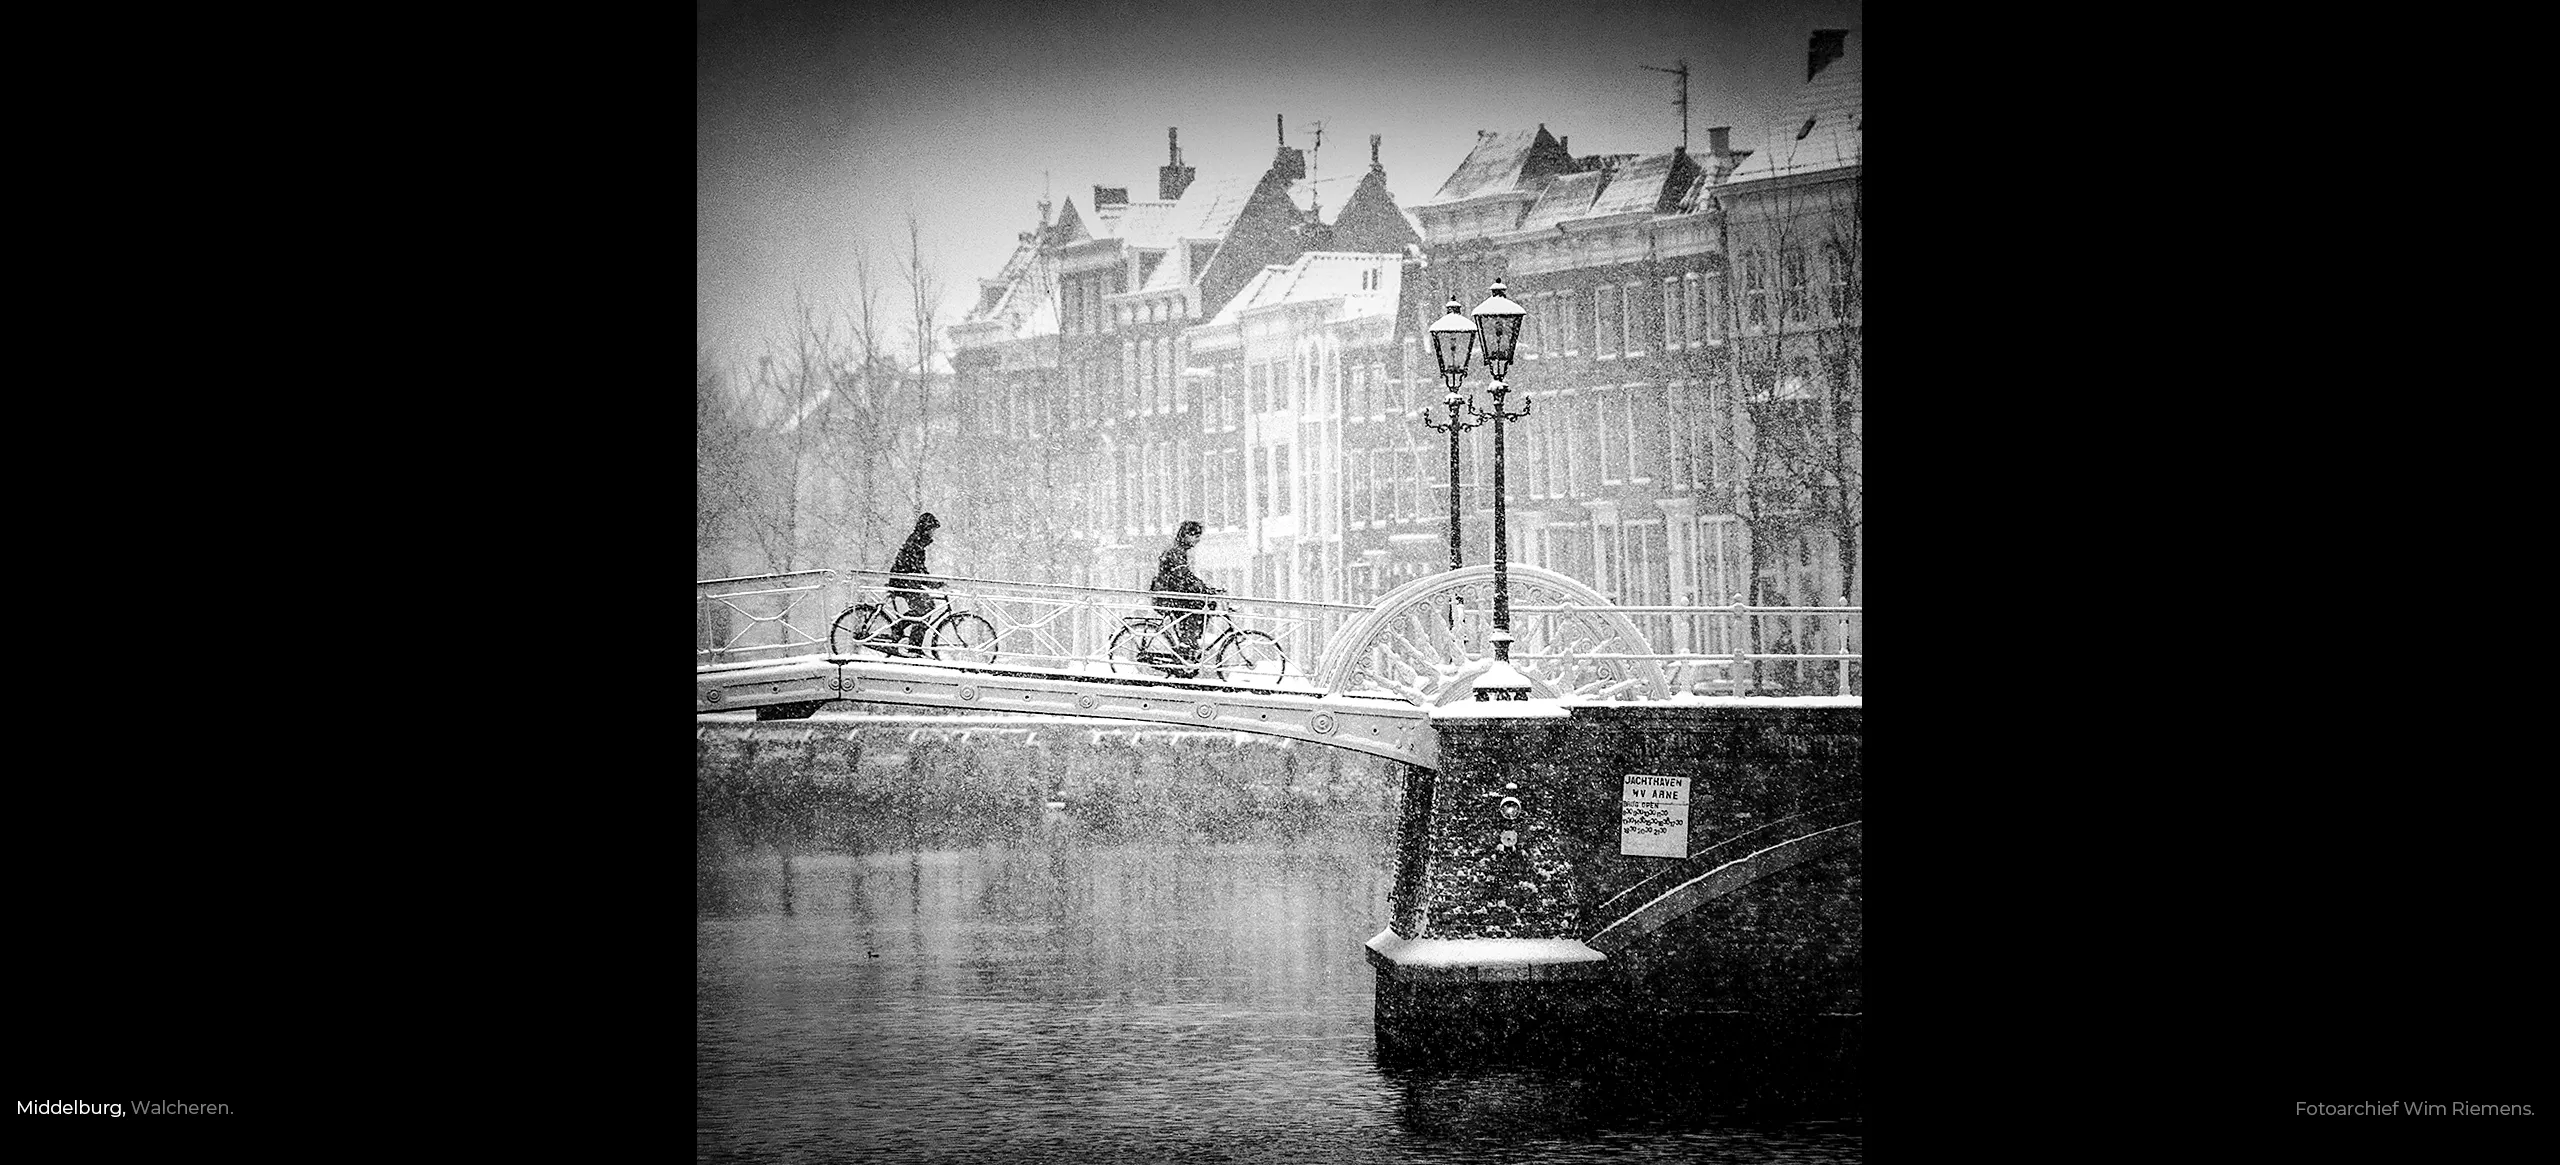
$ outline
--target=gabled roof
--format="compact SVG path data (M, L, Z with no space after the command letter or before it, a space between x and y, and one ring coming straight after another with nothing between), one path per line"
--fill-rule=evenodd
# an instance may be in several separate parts
M1054 307L1055 271L1045 251L1059 233L1062 223L1020 233L1017 245L996 277L982 282L981 298L952 329L955 334L966 329L981 341L989 338L984 325L997 325L1004 337L1016 338L1056 332L1056 319Z
M1076 211L1071 196L1063 201L1060 217L1049 239L1053 245L1076 242L1092 237Z
M1755 150L1731 175L1730 182L1850 167L1860 164L1862 136L1861 38L1854 34L1844 39L1842 56L1828 62L1812 80L1799 86L1779 120L1763 128L1753 140L1744 141L1739 134L1734 145Z
M1859 166L1861 159L1860 114L1850 113L1839 116L1820 116L1802 138L1795 137L1796 127L1773 126L1761 141L1753 143L1754 152L1727 179L1728 183Z
M1338 301L1344 306L1339 318L1393 313L1400 284L1402 256L1394 253L1308 252L1289 263L1264 266L1212 319L1212 324L1232 324L1244 313L1283 304Z
M1223 239L1233 225L1239 213L1255 189L1256 181L1240 178L1197 180L1186 189L1182 198L1177 202L1176 231L1186 240Z
M1399 252L1407 245L1420 242L1420 235L1387 189L1383 169L1373 167L1361 180L1334 220L1332 246L1342 250L1366 252Z
M1541 124L1531 131L1480 131L1476 145L1425 206L1508 192L1535 192L1546 177L1572 169L1572 159L1561 143Z
M1546 229L1564 221L1589 217L1593 202L1608 176L1604 171L1595 171L1563 175L1552 179L1519 225L1520 230Z
M1181 204L1177 201L1130 202L1107 234L1124 239L1132 247L1154 250L1168 248L1180 238L1178 218Z
M1649 215L1674 212L1681 197L1694 182L1700 168L1681 149L1632 157L1617 166L1587 212L1590 217L1637 213Z

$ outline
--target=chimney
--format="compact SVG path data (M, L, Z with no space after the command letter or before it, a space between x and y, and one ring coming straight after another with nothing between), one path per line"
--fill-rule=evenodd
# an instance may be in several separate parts
M1839 29L1822 29L1811 32L1808 50L1806 81L1811 82L1829 63L1845 55L1845 40L1849 30Z
M1095 228L1092 233L1098 235L1116 234L1117 223L1126 213L1129 201L1127 189L1098 186L1093 187Z
M1730 142L1731 126L1717 126L1708 128L1708 178L1711 183L1720 182L1742 164L1752 151L1732 149Z
M1380 147L1382 135L1372 134L1369 139L1371 150L1371 170L1382 172L1383 168L1380 159Z
M1178 142L1178 127L1168 127L1169 164L1160 168L1159 177L1158 199L1167 201L1179 199L1193 180L1196 169L1182 165Z
M1285 145L1285 115L1275 114L1275 127L1280 143L1276 151L1271 173L1265 180L1273 175L1285 181L1296 181L1306 177L1305 151L1301 149L1291 149Z

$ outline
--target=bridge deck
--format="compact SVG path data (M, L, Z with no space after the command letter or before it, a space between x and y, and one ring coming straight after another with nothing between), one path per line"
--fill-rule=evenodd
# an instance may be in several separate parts
M1152 722L1203 728L1241 730L1343 748L1436 768L1436 735L1427 730L1426 709L1392 696L1326 695L1313 691L1036 670L804 655L761 663L720 665L697 670L697 713L766 708L803 716L825 701L840 700Z

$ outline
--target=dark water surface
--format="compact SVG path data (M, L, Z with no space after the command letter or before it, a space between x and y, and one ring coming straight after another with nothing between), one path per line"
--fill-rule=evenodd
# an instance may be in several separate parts
M1393 855L1365 836L1088 844L1064 828L1036 838L924 853L780 856L764 850L706 858L697 885L697 1158L706 1161L1849 1161L1862 1154L1853 1036L1797 1034L1775 1048L1715 1031L1683 1037L1677 1054L1589 1054L1565 1063L1380 1065L1373 1052L1372 977L1361 944L1385 924Z

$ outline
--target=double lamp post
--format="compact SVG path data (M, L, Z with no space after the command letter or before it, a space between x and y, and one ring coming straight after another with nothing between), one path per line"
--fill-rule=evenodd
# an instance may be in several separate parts
M1516 413L1506 410L1507 377L1526 311L1507 297L1507 285L1499 279L1492 285L1490 297L1474 309L1472 319L1461 313L1459 300L1452 294L1443 317L1429 328L1433 352L1446 391L1443 402L1449 418L1445 423L1432 421L1426 412L1419 417L1426 427L1450 434L1450 550L1452 570L1462 567L1460 543L1459 434L1488 422L1494 422L1492 482L1493 505L1494 625L1491 640L1497 673L1509 673L1509 600L1507 582L1507 528L1504 480L1504 423L1525 417L1531 410L1527 400ZM1463 390L1474 348L1481 335L1485 362L1491 377L1492 411L1477 409ZM1476 685L1475 699L1527 699L1530 689L1507 674ZM1462 419L1461 410L1475 419Z

